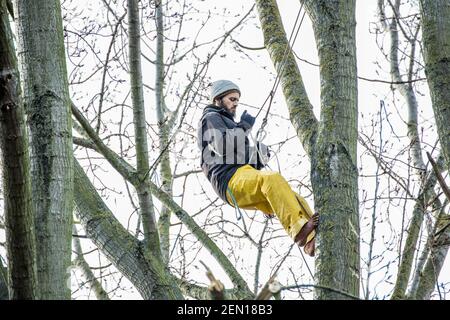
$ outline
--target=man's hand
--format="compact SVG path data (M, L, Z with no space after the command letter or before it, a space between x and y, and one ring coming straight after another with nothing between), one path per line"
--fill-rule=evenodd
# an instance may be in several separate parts
M241 116L241 123L243 123L246 128L247 129L248 129L252 128L255 122L256 118L246 112L248 111L246 109Z

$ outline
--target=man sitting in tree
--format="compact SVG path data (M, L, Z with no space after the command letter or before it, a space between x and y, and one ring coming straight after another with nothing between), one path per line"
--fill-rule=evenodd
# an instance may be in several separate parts
M238 123L234 120L241 93L239 87L233 82L226 80L212 82L210 94L211 103L205 107L198 128L198 145L201 151L201 167L217 194L231 206L246 209L259 210L268 215L276 214L282 225L290 237L310 256L314 256L315 248L315 230L319 221L319 215L312 212L305 199L293 191L286 180L278 172L268 171L261 171L269 154L267 147L259 142L254 146L250 146L248 136L255 122L255 117L244 111Z

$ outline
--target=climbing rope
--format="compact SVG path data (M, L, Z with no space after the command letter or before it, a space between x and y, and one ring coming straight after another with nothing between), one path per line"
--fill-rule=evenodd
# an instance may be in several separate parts
M227 186L227 191L229 194L231 198L234 205L235 210L236 218L238 221L243 217L243 215L241 211L233 194L230 188L228 187Z

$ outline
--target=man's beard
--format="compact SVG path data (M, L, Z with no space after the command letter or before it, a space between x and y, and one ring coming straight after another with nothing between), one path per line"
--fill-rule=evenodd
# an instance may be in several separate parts
M231 111L228 109L227 109L225 105L222 101L221 99L219 105L219 106L224 109L235 118L236 116L236 111Z

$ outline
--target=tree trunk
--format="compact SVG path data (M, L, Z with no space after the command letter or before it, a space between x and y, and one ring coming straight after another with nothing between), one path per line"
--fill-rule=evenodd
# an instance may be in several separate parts
M10 299L35 299L37 280L35 260L36 256L34 226L31 198L30 163L28 151L28 140L21 94L19 74L17 67L13 37L10 27L6 1L0 0L0 147L2 155L3 171L3 181L7 251L8 257L8 273L9 295ZM3 278L3 268L2 273L1 278Z
M164 57L164 42L163 5L161 0L157 0L155 5L156 5L157 38L156 61L156 68L155 91L157 117L159 133L159 140L160 150L166 150L161 157L160 170L162 181L162 190L172 196L172 171L170 163L170 153L168 145L169 141L169 126L168 115L166 115L166 110L164 98L164 80L165 76ZM165 206L163 205L158 222L159 231L161 242L161 249L164 261L169 262L170 244L170 223L171 211Z
M425 70L429 87L436 124L441 147L441 152L444 158L444 167L446 171L450 171L450 77L448 76L450 72L450 3L445 0L420 0L420 8L422 19L423 52L425 65ZM421 273L416 291L412 293L412 298L419 299L429 299L434 289L435 285L449 249L450 232L448 227L441 230L439 229L448 224L449 216L443 212L436 221L438 234L432 243L430 253L424 268Z
M31 143L31 159L32 197L36 231L37 265L39 295L41 299L70 299L71 291L67 284L70 276L72 216L73 208L72 131L67 78L60 0L42 1L31 1L19 0L15 2L18 43L18 53L23 81L25 108Z
M407 134L410 140L410 149L411 151L413 164L418 174L419 178L423 178L425 174L425 164L422 155L422 149L418 129L418 104L412 83L401 83L404 81L401 76L399 65L398 54L400 50L399 42L397 17L400 17L400 0L396 0L393 9L396 12L392 21L389 25L389 31L391 40L390 53L390 71L393 81L398 83L393 85L401 94L406 100L408 111ZM417 37L417 32L414 37L409 40L411 48L409 59L408 81L411 81L414 71L415 56ZM418 32L419 28L415 31Z
M319 54L321 79L321 120L318 124L306 95L294 57L289 50L287 56L285 69L281 76L281 82L293 125L311 161L311 177L315 200L315 206L321 217L316 242L316 284L322 288L329 287L355 296L359 296L359 277L360 273L359 258L358 178L356 152L357 140L357 87L355 29L355 1L305 1L304 3L312 20ZM275 0L261 1L256 0L266 45L276 69L281 63L287 42ZM342 299L346 296L323 289L316 289L316 299Z
M140 28L138 0L127 0L128 11L129 33L129 56L130 70L131 92L133 112L133 118L135 134L136 155L137 161L137 172L141 183L136 186L140 207L140 213L142 218L145 240L154 252L157 257L161 255L158 231L156 224L152 196L144 186L144 182L149 179L149 163L146 124L143 90L141 64L140 35Z
M445 160L446 170L450 172L450 76L450 4L448 0L420 0L420 6L422 21L422 31L425 67L425 70L430 91L433 109L442 152Z
M359 297L360 264L359 243L359 218L357 154L357 78L355 32L355 1L304 1L304 2L312 21L319 55L321 82L321 122L313 154L311 166L311 176L316 208L321 216L317 242L318 250L316 261L316 285L334 288ZM316 298L321 299L343 299L339 294L324 290L316 290Z

